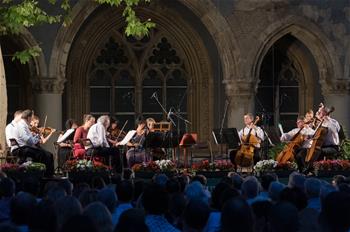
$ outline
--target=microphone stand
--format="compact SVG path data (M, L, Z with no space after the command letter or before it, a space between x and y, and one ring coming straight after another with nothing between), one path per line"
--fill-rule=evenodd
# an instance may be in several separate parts
M221 121L220 132L219 130L220 140L220 152L222 156L222 152L223 148L222 150L223 138L223 133L222 135L223 128L227 113L229 104L229 102L227 99L225 102L225 105L223 117Z
M169 114L164 107L160 102L156 93L156 91L152 96L156 101L162 109L165 114L167 115ZM176 126L175 122L170 118L172 117L168 117L170 121L171 121L174 126Z

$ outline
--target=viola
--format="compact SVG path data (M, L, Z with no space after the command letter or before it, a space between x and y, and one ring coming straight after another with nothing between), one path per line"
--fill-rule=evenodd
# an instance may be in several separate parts
M247 135L242 137L242 143L240 148L237 152L236 158L235 159L235 163L241 167L248 167L252 166L253 162L253 161L255 146L259 144L261 140L257 137L251 134L252 129L251 127ZM257 115L256 118L253 124L256 125L257 123L260 119Z

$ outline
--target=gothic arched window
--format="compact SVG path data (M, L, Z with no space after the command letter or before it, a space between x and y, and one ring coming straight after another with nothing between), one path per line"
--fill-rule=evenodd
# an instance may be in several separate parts
M90 113L98 116L104 114L109 114L114 116L122 123L129 120L128 129L134 127L133 123L137 117L142 116L145 118L152 117L157 121L166 120L167 115L163 111L157 101L164 106L166 110L172 109L178 111L183 117L187 117L187 98L186 94L187 84L187 77L184 62L180 57L175 49L165 36L159 37L145 37L139 40L132 37L111 37L100 51L91 70L89 83L90 91Z

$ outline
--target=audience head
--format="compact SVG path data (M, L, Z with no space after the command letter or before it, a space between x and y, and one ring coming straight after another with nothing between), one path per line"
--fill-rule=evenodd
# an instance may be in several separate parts
M307 179L306 179L304 184L305 188L305 192L308 198L315 198L319 197L320 190L321 186L321 182L318 179L314 178L309 178Z
M51 188L50 188L47 193L46 196L49 199L55 202L56 201L62 197L66 196L67 195L65 189L59 186L55 186Z
M303 191L304 189L305 176L301 174L300 173L295 171L296 172L291 173L289 177L288 187L293 188L298 188Z
M166 189L169 194L176 193L182 192L181 191L181 187L179 182L177 178L172 178L168 180L166 184Z
M0 199L3 198L9 198L14 196L15 192L15 182L10 178L3 178L1 179L0 180Z
M277 181L274 181L273 183L272 181L269 187L269 196L271 200L275 202L279 201L280 197L280 194L286 186L283 184Z
M32 217L32 213L36 205L36 201L35 197L28 193L22 192L20 192L12 199L10 209L11 214L12 222L17 225L28 225Z
M139 209L135 209L133 208L127 210L122 213L116 226L114 230L114 232L148 232L149 230L146 224L145 223L145 216L143 210Z
M205 192L204 189L203 185L199 182L198 181L194 181L186 187L185 191L185 195L186 197L189 201L192 200L198 199L208 203L208 197Z
M264 200L266 201L257 201L252 203L251 207L254 215L255 221L255 229L259 229L255 231L265 231L267 230L268 216L273 205L270 201Z
M99 232L96 225L94 224L93 220L89 217L85 215L77 215L68 219L68 221L63 224L62 227L61 231L64 232L75 232L79 231L86 232Z
M222 195L225 190L230 188L230 186L226 183L221 183L217 184L212 192L211 203L211 207L217 210L221 210L222 206L221 200Z
M72 182L69 181L69 179L62 179L64 180L60 180L58 183L58 186L62 187L65 191L68 196L72 196L73 190L73 186Z
M65 196L56 201L55 206L56 211L57 215L57 219L58 225L59 227L65 224L71 218L77 215L83 214L82 213L82 207L80 203L75 197L69 196Z
M57 222L57 217L58 215L56 214L55 207L53 201L52 201L48 199L44 199L39 202L36 205L31 213L32 214L31 219L29 225L30 231L55 231L57 227L58 223Z
M280 194L280 201L288 202L293 204L299 211L303 209L307 206L307 197L304 191L303 191L298 188L285 188Z
M90 188L90 186L86 183L79 183L75 185L74 184L73 192L73 196L74 196L78 199L82 192L86 190L89 190Z
M106 187L106 184L103 178L99 176L96 176L92 178L92 182L91 185L93 189L102 189Z
M240 197L236 197L231 199L226 202L222 209L221 222L222 232L229 232L233 231L238 232L252 232L254 223L253 216L251 209L247 203L244 199Z
M118 201L122 203L127 203L132 201L134 194L134 186L132 182L128 180L122 180L116 187L116 192Z
M202 231L206 225L209 217L210 211L208 204L200 200L191 200L187 205L184 211L184 231L192 230L195 231Z
M83 215L85 215L89 217L94 223L96 227L101 232L108 232L112 231L113 226L112 225L112 219L111 215L106 206L99 202L94 202L90 204L84 209Z
M192 182L196 181L200 182L203 186L207 186L207 178L203 175L197 175L193 177L191 181Z
M229 176L231 177L233 184L234 188L238 190L241 190L241 188L243 181L243 177L238 174L233 172L234 173L230 173Z
M29 176L25 178L24 179L22 183L22 190L25 192L32 194L32 195L37 197L39 195L40 189L40 180L37 178L33 176Z
M117 197L115 193L110 187L106 187L98 192L97 196L97 200L104 204L108 209L111 214L113 213L116 207L117 203Z
M183 192L185 191L185 189L189 183L190 179L189 176L185 175L182 175L178 177L177 178L180 184L180 191Z
M166 188L166 184L168 180L168 177L164 174L155 174L153 177L153 182L163 188Z
M283 231L290 232L296 232L298 229L298 210L293 204L286 202L280 202L273 206L272 207L271 209L268 217L270 230L268 231L275 232Z
M94 189L86 189L88 190L84 190L79 197L79 200L83 208L84 208L91 203L96 202L97 200L98 191Z
M321 227L326 229L326 231L330 231L345 232L349 231L350 227L350 194L343 192L332 192L327 195L324 200L322 205L321 212L319 218L319 222Z
M168 208L168 195L165 190L165 189L156 184L150 184L145 187L142 200L143 205L146 212L146 213L151 214L158 215L162 215L166 213Z
M321 185L319 197L320 197L321 204L322 206L323 202L327 195L331 193L332 192L336 192L337 190L338 189L334 186L328 183L324 183Z
M173 224L176 223L175 221L179 219L182 216L187 203L185 198L183 194L181 193L172 193L174 194L170 195L169 206L169 211L171 218L172 216Z
M259 183L255 176L249 176L245 178L243 183L242 184L241 188L242 190L242 194L245 198L250 199L254 198L258 195L259 191Z
M264 174L266 175L262 175L261 180L261 184L262 190L268 192L270 184L274 181L277 181L277 176L272 174Z
M332 180L332 184L335 186L339 186L340 184L345 182L346 181L346 177L342 175L337 175L335 176L334 176Z

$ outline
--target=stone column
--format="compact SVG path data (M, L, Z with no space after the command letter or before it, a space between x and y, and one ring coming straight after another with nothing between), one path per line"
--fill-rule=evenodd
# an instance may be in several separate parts
M225 88L229 101L229 105L227 115L227 127L234 127L238 129L242 128L244 124L243 119L244 114L251 112L253 113L254 109L254 100L253 95L254 97L255 91L254 85L251 81L231 80L224 80Z
M34 97L35 101L34 108L35 114L39 116L40 120L40 125L43 126L46 115L47 117L46 126L54 128L58 131L43 145L43 148L53 152L53 142L57 140L58 134L61 130L62 120L62 95L64 87L64 80L53 78L40 78L32 80L34 92Z
M339 79L335 81L330 83L322 83L322 89L325 101L325 105L330 107L333 106L335 107L335 111L332 113L332 117L336 119L342 126L348 138L350 135L350 79Z

